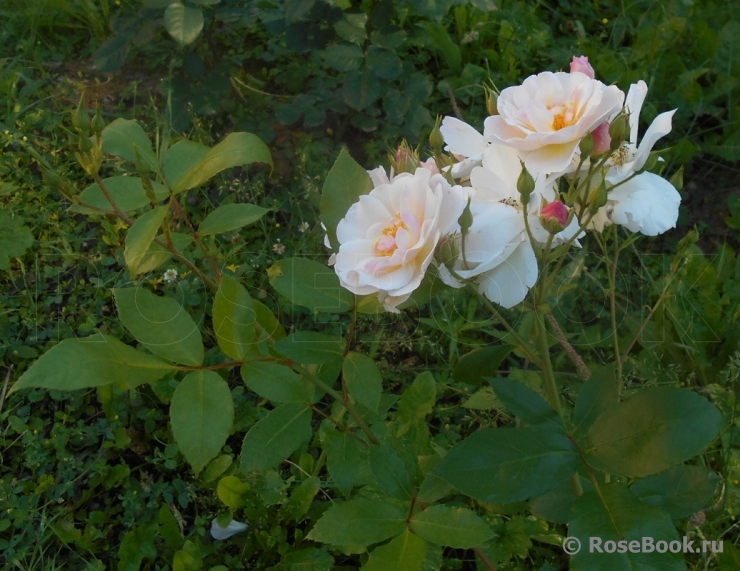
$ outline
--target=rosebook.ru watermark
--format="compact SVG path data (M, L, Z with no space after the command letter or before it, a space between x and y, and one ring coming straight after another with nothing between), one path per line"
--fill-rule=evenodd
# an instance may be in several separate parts
M604 541L598 537L590 537L588 544L588 553L621 553L650 553L654 552L661 553L723 553L723 541L695 540L685 536L680 540L671 541L661 540L656 541L650 537L644 537L640 539L629 540L608 540ZM570 555L574 555L581 550L581 541L576 537L567 537L563 542L563 550Z

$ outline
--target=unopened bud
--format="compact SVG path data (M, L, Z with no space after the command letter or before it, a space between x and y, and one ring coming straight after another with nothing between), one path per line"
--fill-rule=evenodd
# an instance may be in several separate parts
M684 183L683 177L684 169L683 164L678 171L672 175L669 181L671 185L679 191L681 191L683 187Z
M414 173L420 164L414 152L410 147L405 139L400 146L396 150L395 154L389 156L389 161L394 170L397 174L405 172Z
M78 143L78 147L81 153L86 154L90 152L93 148L93 144L87 136L83 135L79 137Z
M593 136L589 133L580 141L579 146L580 155L583 160L585 157L590 156L594 147L594 140Z
M535 181L527 169L523 161L520 160L522 169L517 181L517 189L521 196L521 203L525 205L529 203L530 197L535 188Z
M440 130L440 126L442 118L438 116L434 126L429 136L429 142L436 154L441 153L442 147L444 144L444 137Z
M574 56L570 64L570 73L578 72L583 73L593 80L595 77L595 72L593 68L590 64L587 56Z
M483 85L484 89L486 109L490 117L491 116L498 115L497 103L499 95L495 90L487 85Z
M602 179L601 183L599 185L591 194L589 198L589 208L591 213L595 214L598 209L606 205L608 198L608 194L605 180Z
M629 138L630 134L629 115L625 113L620 113L612 122L609 127L609 135L611 139L611 145L610 143L611 150L615 150L621 146L623 142Z
M98 102L96 105L96 112L91 123L91 127L93 134L100 135L105 127L105 121L102 116L101 111L100 105Z
M83 105L84 101L84 97L81 97L76 110L73 114L72 121L73 126L82 136L87 137L90 133L90 124L91 124L89 116Z
M459 250L455 241L452 237L446 237L441 238L436 248L435 255L435 259L440 263L448 267L453 267L459 256Z
M541 210L540 217L540 221L544 228L554 235L560 232L568 225L571 212L569 208L559 200L557 200L544 206Z
M700 239L700 235L695 225L678 243L678 250L681 251L686 249L690 246L694 244Z
M469 230L473 223L473 218L472 213L470 208L471 202L471 197L468 197L467 203L461 215L458 219L458 223L460 226L462 235L464 237L468 234Z
M609 133L610 125L606 122L602 122L591 134L594 144L593 148L590 153L591 156L596 157L603 155L611 150L611 138Z

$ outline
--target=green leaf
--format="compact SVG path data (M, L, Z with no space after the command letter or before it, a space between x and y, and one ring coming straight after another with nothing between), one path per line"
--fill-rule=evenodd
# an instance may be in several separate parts
M375 46L371 46L368 50L366 58L368 67L380 78L385 79L394 79L400 75L402 70L402 64L401 60L395 52L391 50Z
M136 269L139 275L147 274L155 270L170 261L173 255L171 251L152 241L146 253L142 256ZM171 232L170 235L174 247L181 252L185 250L193 241L192 235L183 233Z
M566 436L533 428L497 428L479 430L461 442L448 453L434 473L447 481L462 493L478 500L494 504L504 504L516 502L540 495L556 487L577 470L580 459L577 450Z
M315 4L315 0L285 0L285 15L286 21L290 23L299 21L305 17L311 10Z
M229 386L217 373L206 369L189 373L180 383L174 393L170 407L170 415L173 435L181 451L197 475L206 464L217 455L226 441L234 419L234 407Z
M254 223L261 219L270 210L251 204L227 204L218 207L209 214L198 227L198 233L203 236L229 232Z
M548 402L540 395L518 381L502 378L488 379L496 394L510 412L520 420L535 427L547 430L564 431L562 420Z
M124 253L124 258L131 275L134 277L140 273L139 269L159 229L163 222L168 210L168 206L160 206L147 212L138 218L130 228L126 237Z
M173 366L158 358L132 348L113 337L99 334L80 339L65 339L53 347L37 360L31 366L10 389L10 393L29 387L63 390L73 390L112 384L126 389L157 380L174 370Z
M410 500L413 494L411 477L401 457L389 446L374 446L370 451L370 466L372 474L380 488L393 497L403 500Z
M105 186L122 212L129 212L151 204L144 188L142 180L138 177L124 176L117 176L103 179ZM109 202L100 189L99 185L96 183L86 188L80 195L80 199L83 203L112 212L112 208ZM168 190L162 185L152 180L152 185L156 198L161 201L169 195ZM70 211L91 214L100 214L96 210L79 205L74 204L70 207Z
M339 246L336 236L336 227L352 205L359 200L360 196L367 194L373 189L373 184L369 175L350 155L346 149L342 149L327 176L323 186L320 207L320 217L327 230L327 234L333 249L337 251Z
M486 522L469 509L458 507L452 507L444 505L435 505L417 513L412 518L410 524L411 529L422 538L432 543L455 548L466 549L472 548L480 545L494 536L494 532Z
M286 403L276 408L252 427L247 434L244 440L241 452L241 472L247 472L260 471L270 469L290 456L301 444L309 439L311 435L311 410L308 406L298 403Z
M326 48L322 54L325 61L329 66L338 71L342 72L353 71L359 69L363 60L363 53L359 46L349 44L341 44L337 45L331 45Z
M280 564L270 568L268 571L330 571L334 565L334 558L328 553L316 548L309 548L290 552L284 555Z
M361 475L363 470L363 465L366 461L362 457L357 440L350 434L346 432L332 432L324 446L327 459L327 469L338 490L346 497L350 494L355 483Z
M336 360L342 357L344 349L343 343L341 339L309 331L298 331L275 343L274 347L276 351L294 361L303 364L325 364Z
M366 108L377 100L380 95L380 83L377 77L368 68L361 71L351 71L346 76L342 91L343 99L347 105L356 110L361 110Z
M304 258L289 258L280 260L273 265L268 271L270 283L279 293L295 304L309 308L312 312L333 313L341 313L351 311L354 305L354 297L352 293L341 287L339 279L333 269L326 265Z
M209 152L210 148L199 143L183 139L177 142L169 148L165 154L162 164L162 172L167 183L170 188L174 188L177 184L192 167L193 165L201 162Z
M483 384L487 377L496 377L502 364L515 347L511 345L493 345L472 351L463 356L458 362L452 373L452 377L456 380L467 384L478 385Z
M258 395L274 403L285 403L289 402L302 403L313 402L314 386L288 367L276 363L255 361L246 363L241 368L241 376L248 387Z
M590 548L590 538L594 537L602 540L601 549L606 541L624 541L627 548L632 540L642 542L643 538L651 538L655 541L678 541L679 537L668 515L662 510L639 501L624 484L614 483L601 486L598 490L593 490L586 492L574 502L568 526L569 536L577 538L581 543L581 550L571 558L572 568L587 571L600 571L604 569L611 571L632 571L636 569L654 569L664 571L686 571L683 554L667 552L632 553L628 550L624 553L600 553Z
M214 459L207 465L200 478L204 483L210 483L223 474L233 463L233 459L229 454L224 454Z
M718 571L735 571L740 568L740 550L728 541L723 546L723 553L719 554Z
M125 534L117 553L119 558L118 567L118 571L139 571L142 562L144 558L152 560L156 558L157 554L154 541L158 527L156 523L150 523L136 526L130 531Z
M557 487L545 493L530 500L529 504L532 514L543 520L560 523L567 523L571 508L575 498L572 482L568 479ZM586 488L586 484L582 487Z
M428 549L428 544L422 539L408 530L404 532L385 545L378 547L371 552L368 562L362 567L360 571L421 571Z
M402 29L396 26L386 26L378 30L374 31L371 36L371 41L374 46L394 50L401 46L406 38L406 32Z
M317 477L310 477L302 482L292 493L286 505L290 510L289 521L301 521L311 508L314 498L321 488L321 480Z
M604 411L618 403L618 397L616 379L616 371L613 363L595 369L582 388L573 412L573 437L579 441L583 440L592 424Z
M225 354L238 361L242 360L247 354L250 347L254 343L256 315L251 298L239 280L224 273L213 303L213 328L217 338L218 345Z
M642 390L627 400L612 407L599 416L588 432L585 454L587 462L594 467L611 474L633 477L646 476L660 472L700 454L704 449L719 433L724 423L722 415L715 406L707 400L688 390L671 387L654 387Z
M150 140L143 128L137 121L118 118L105 127L101 133L103 144L103 151L135 164L137 160L137 153L147 164L150 170L159 173L159 165Z
M431 372L425 371L417 376L413 382L404 392L399 401L398 412L399 436L407 432L412 425L423 423L426 416L430 414L436 401L436 383Z
M256 135L244 132L237 132L230 134L221 142L209 150L201 160L189 168L173 187L173 192L179 193L201 185L223 170L239 166L245 166L257 162L273 165L269 149Z
M157 296L143 287L137 288L117 288L113 290L118 316L125 327L139 342L156 355L183 365L201 366L204 356L204 349L200 332L194 321L178 302L170 298Z
M690 516L704 508L709 504L722 480L717 474L701 466L679 465L666 472L638 480L630 487L630 491L642 501L662 508L675 520Z
M417 494L417 499L419 502L430 503L435 502L445 497L453 491L453 487L445 480L433 473L426 474L426 476Z
M349 352L343 363L342 373L349 393L355 400L373 412L377 413L382 391L382 376L375 362L364 354Z
M461 406L467 408L474 410L482 410L503 409L504 405L496 395L491 387L483 387L470 396Z
M356 545L365 546L380 542L403 532L406 526L406 515L394 505L379 500L357 499L342 503L336 503L323 514L306 538L310 540L340 546Z
M364 13L355 14L349 13L345 13L344 18L335 24L334 28L338 36L347 41L358 45L362 45L367 37L367 33L365 28L368 16ZM362 51L359 56L362 57Z
M183 541L183 537L178 524L169 507L167 504L163 504L158 514L158 533L165 541L169 548L175 550L182 546Z
M192 43L199 35L203 28L204 23L203 14L199 9L184 5L179 2L174 2L165 9L164 16L164 25L170 35L182 46Z
M0 209L0 270L8 270L10 267L10 258L21 256L34 242L34 236L28 227L24 225L23 219L19 216L11 217L10 213L4 209Z
M248 503L245 495L251 490L251 486L247 483L241 481L237 476L226 476L220 480L217 486L217 494L220 500L228 507L232 510L236 510Z

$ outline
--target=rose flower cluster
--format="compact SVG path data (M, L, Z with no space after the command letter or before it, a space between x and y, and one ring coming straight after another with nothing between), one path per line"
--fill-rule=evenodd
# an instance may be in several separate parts
M651 151L658 140L671 131L672 110L658 115L638 143L639 115L648 90L643 80L631 86L626 96L619 88L598 81L586 57L574 57L569 72L544 72L527 78L521 85L504 89L498 96L492 116L485 118L483 134L457 118L446 117L429 138L436 155L423 163L406 147L398 148L389 177L382 167L369 172L375 187L352 206L337 227L338 251L331 261L343 287L358 295L376 294L387 310L398 312L397 306L409 298L433 263L440 279L453 288L473 284L490 300L508 309L523 301L538 278L538 251L566 244L579 245L578 239L588 230L600 232L613 223L652 237L675 227L681 197L671 183L651 171L660 159Z

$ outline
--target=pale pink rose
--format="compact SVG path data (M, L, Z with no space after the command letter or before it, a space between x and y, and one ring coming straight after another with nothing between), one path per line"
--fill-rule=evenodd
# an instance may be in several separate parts
M609 122L604 122L598 126L595 130L590 133L593 139L594 145L591 156L597 156L602 155L611 150L611 137L609 133Z
M435 249L441 237L456 230L458 220L466 204L462 187L450 185L441 174L434 174L425 168L418 168L415 173L402 173L390 179L378 169L370 171L376 187L353 205L337 226L337 238L340 246L335 259L334 268L343 287L358 295L377 294L387 311L398 312L397 305L408 299L413 291L418 288L434 255Z
M581 73L544 72L528 78L519 86L510 87L502 91L497 102L499 115L486 118L484 136L490 142L499 142L516 149L532 173L550 174L566 170L577 152L581 139L601 124L614 118L621 110L625 95L617 86L608 86Z
M593 68L590 64L587 56L580 56L578 57L574 56L570 64L570 73L578 72L582 73L586 75L591 79L595 79L595 72Z

